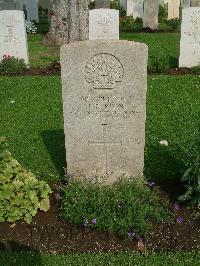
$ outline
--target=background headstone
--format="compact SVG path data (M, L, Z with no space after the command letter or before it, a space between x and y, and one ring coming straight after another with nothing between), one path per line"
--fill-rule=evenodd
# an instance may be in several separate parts
M200 7L200 0L191 0L191 7Z
M179 67L188 67L199 66L200 64L200 8L196 7L190 7L192 8L187 8L183 9L182 16L181 35L180 50Z
M29 20L33 20L37 22L39 22L38 8L38 4L37 0L26 0L26 5L27 15L27 19Z
M146 27L150 28L154 30L158 29L158 20L159 4L159 0L153 0L155 1L149 0L144 0L144 7L143 24L143 28L147 28Z
M184 8L190 7L190 4L191 0L181 0L181 6Z
M96 9L103 8L110 8L110 0L95 0L95 7Z
M169 0L168 3L168 17L167 19L169 20L179 18L179 12L180 4L180 0Z
M65 45L61 49L62 85L62 92L64 111L64 121L66 152L67 166L67 172L70 177L84 177L88 179L95 177L103 177L108 180L115 181L117 177L124 176L135 176L139 177L143 175L145 135L146 103L147 77L147 46L141 43L122 41L87 41Z
M110 9L94 9L89 11L89 40L96 40L100 39L111 40L119 40L119 12L118 10Z
M23 11L3 10L1 11L0 12L0 59L1 61L4 55L8 55L13 56L17 58L24 59L26 63L29 63L28 56L28 52L26 35L25 24L24 13Z
M127 7L126 12L127 10L126 15L129 16L133 16L133 0L127 0Z
M143 18L143 8L144 0L133 0L133 18L138 18L136 17Z

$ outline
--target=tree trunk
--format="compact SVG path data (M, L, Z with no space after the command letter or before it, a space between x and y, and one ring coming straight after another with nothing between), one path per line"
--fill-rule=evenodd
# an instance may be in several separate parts
M51 12L49 12L50 20L50 27L49 32L46 37L44 43L47 45L60 45L77 41L81 41L89 39L88 38L89 24L89 17L88 0L53 0L53 7Z

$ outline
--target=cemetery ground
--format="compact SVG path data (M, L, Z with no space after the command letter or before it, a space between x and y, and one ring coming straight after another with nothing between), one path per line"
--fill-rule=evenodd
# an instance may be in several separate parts
M179 47L179 33L154 33L142 34L121 33L121 38L143 42L149 44L149 56L152 61L155 52L160 53L165 65L165 53L169 55L169 61L165 73L170 69L172 75L154 74L148 76L146 138L145 157L145 177L150 181L155 182L155 186L151 187L150 192L159 189L163 202L168 202L172 214L169 221L161 223L154 223L152 228L144 240L139 239L144 235L129 235L129 239L124 239L117 234L86 227L62 221L58 217L60 202L58 194L65 181L64 177L65 157L63 122L60 73L58 64L54 64L55 69L48 69L53 63L59 60L59 49L45 47L42 43L44 35L35 35L29 36L29 46L31 69L24 73L10 77L0 76L1 121L0 126L1 135L8 136L9 148L13 155L25 168L29 169L40 179L48 181L53 190L51 197L51 208L47 213L39 212L29 226L22 221L13 224L7 223L0 223L0 236L10 250L35 251L36 253L23 253L19 255L11 253L0 253L0 258L5 266L8 261L12 263L17 261L19 265L32 265L45 263L50 265L69 262L79 265L84 260L87 265L97 265L101 261L121 264L125 259L127 263L148 263L152 265L160 265L166 262L176 265L198 265L199 253L194 252L199 250L200 242L200 226L196 210L183 205L177 207L177 197L184 193L184 185L179 181L184 172L195 160L200 148L199 137L199 75L173 75L185 73L176 69L178 65ZM145 247L147 253L152 251L179 252L166 254L155 253L140 257L138 253L127 253L126 259L124 253L118 253L111 256L106 254L92 254L57 256L42 255L38 252L65 253L133 251L145 252ZM167 141L167 145L161 145L163 140Z

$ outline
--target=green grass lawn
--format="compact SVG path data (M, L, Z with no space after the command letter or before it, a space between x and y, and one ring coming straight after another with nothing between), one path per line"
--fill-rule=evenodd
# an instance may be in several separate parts
M28 45L29 51L30 63L31 67L36 68L44 68L50 66L51 63L55 61L59 61L60 59L59 51L59 47L48 47L43 44L43 40L45 36L46 35L34 34L29 34L28 37Z
M149 55L155 54L155 49L167 51L165 52L170 55L170 67L173 68L178 67L179 50L180 34L178 33L121 33L119 38L127 40L132 41L142 42L147 44L149 48ZM43 39L45 35L35 34L29 34L28 37L28 41L30 60L31 67L47 67L54 61L59 60L59 47L48 47L43 45Z
M160 49L163 49L170 57L170 68L174 68L178 67L178 63L180 46L180 33L128 33L122 32L120 35L120 39L123 39L131 41L141 42L147 44L149 49L149 55L150 55L156 52L155 50L157 49L157 53Z
M63 121L60 76L55 76L38 77L0 77L0 108L1 112L0 135L4 135L8 137L11 152L24 166L40 176L49 180L56 179L63 175L63 167L65 167L65 153L64 144ZM196 76L156 76L154 77L149 77L148 84L147 112L146 135L145 164L145 175L149 178L160 180L178 178L191 162L193 162L198 154L200 148L199 139L200 94L199 85L200 78ZM159 140L166 140L170 143L168 147L164 147L159 144Z
M17 253L11 252L3 253L5 252L0 252L0 259L1 265L8 266L12 266L16 265L23 266L52 266L56 265L61 266L66 266L70 265L79 266L111 265L126 266L132 265L143 266L179 266L198 266L200 259L200 252L189 252L167 253L162 253L158 254L154 253L151 253L147 255L141 255L135 252L129 253L124 252L112 253L100 253L92 254L88 253L80 254L53 255L41 255L36 253L30 252Z

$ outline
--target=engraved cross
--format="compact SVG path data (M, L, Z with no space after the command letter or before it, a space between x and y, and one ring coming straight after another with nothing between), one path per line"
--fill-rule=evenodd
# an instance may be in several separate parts
M105 153L105 164L106 174L108 177L108 146L113 145L118 145L122 146L122 141L114 141L108 140L107 132L107 128L108 124L106 120L103 124L102 122L103 130L103 137L101 141L88 141L88 145L103 145Z

